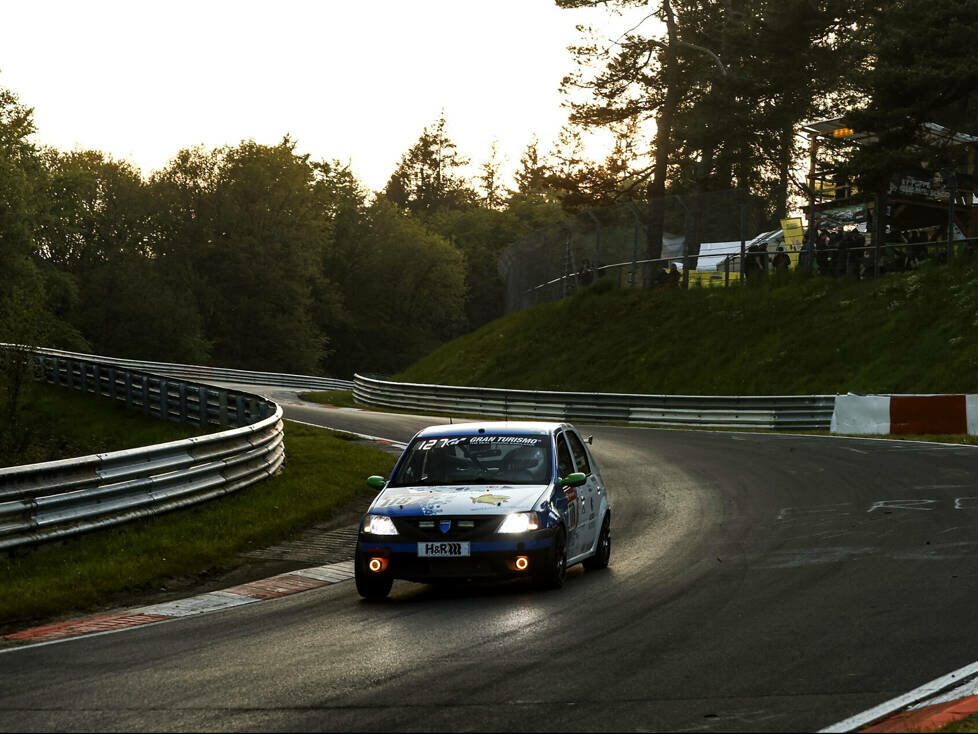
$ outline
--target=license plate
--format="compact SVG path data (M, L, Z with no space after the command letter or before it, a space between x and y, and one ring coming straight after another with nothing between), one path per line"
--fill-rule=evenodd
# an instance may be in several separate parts
M470 557L470 542L453 542L445 541L443 542L418 542L418 557Z

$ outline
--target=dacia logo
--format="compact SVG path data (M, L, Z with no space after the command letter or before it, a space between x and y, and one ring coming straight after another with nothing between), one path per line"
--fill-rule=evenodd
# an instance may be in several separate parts
M451 520L444 520L439 522L439 527L440 531L444 534L450 530L451 524Z

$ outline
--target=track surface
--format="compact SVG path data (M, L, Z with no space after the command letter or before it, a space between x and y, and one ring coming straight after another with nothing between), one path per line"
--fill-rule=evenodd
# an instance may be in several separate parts
M562 591L536 592L519 583L445 588L397 582L387 604L362 603L351 583L196 618L0 654L0 730L629 730L810 731L834 723L976 659L973 603L978 582L978 450L966 447L813 437L594 427L594 452L607 482L613 509L613 550L610 570L589 573L573 568ZM286 391L268 390L292 418L404 441L434 419L300 406Z

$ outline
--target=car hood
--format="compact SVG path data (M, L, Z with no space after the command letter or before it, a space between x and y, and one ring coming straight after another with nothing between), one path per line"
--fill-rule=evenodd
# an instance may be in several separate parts
M393 516L502 514L506 513L532 510L538 500L550 485L459 485L432 487L397 487L383 490L373 502L370 510Z

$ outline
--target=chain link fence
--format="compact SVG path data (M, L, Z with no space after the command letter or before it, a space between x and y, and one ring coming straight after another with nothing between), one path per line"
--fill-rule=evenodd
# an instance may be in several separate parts
M663 201L663 239L661 256L653 261L647 257L650 214L648 202L634 201L581 212L529 234L506 249L500 258L498 270L505 292L506 313L532 305L559 299L600 277L612 279L617 287L641 287L648 277L656 278L673 262L686 280L703 280L703 275L690 275L708 269L711 278L719 272L738 272L742 241L746 246L765 225L764 202L734 189L721 191L668 196ZM708 260L698 264L702 243L710 243ZM715 246L718 242L729 246L721 254ZM736 255L723 262L727 255Z
M809 232L799 220L794 236L786 236L780 224L771 220L763 201L734 189L696 194L667 196L664 202L662 256L649 260L647 241L650 217L648 201L629 202L582 212L533 232L506 248L498 262L498 272L504 287L506 313L564 297L598 279L605 279L617 288L652 286L724 286L745 278L766 277L768 273L800 268L816 276L874 278L887 273L912 270L927 262L943 264L958 256L978 252L978 241L955 229L954 241L947 241L947 228L940 225L903 229L889 225L877 249L865 220L834 222L819 216L816 230Z

